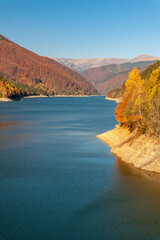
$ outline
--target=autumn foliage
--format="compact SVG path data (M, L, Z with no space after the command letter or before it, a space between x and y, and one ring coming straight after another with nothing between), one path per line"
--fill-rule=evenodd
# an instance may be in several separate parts
M8 81L5 79L1 77L0 78L0 97L5 98L18 98L20 97L22 93L21 90L17 89L15 85L12 82Z
M122 101L118 105L115 111L116 117L120 124L127 127L132 131L136 128L142 133L148 132L157 136L160 134L160 67L156 68L158 69L153 70L151 74L145 79L142 78L142 75L135 67L131 72L127 81L125 85L126 90L123 96Z
M52 95L52 93L57 94L76 95L81 94L85 95L86 94L98 94L98 92L93 85L89 83L86 79L79 74L72 70L53 60L46 57L40 56L18 45L4 37L0 34L0 75L7 79L16 83L24 84L34 88L34 87L46 90L48 95Z

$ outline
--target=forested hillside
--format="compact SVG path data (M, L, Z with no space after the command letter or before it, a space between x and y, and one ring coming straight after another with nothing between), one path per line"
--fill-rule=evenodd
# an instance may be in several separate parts
M125 85L125 91L122 100L118 105L115 111L116 117L120 124L127 127L131 130L138 129L140 133L148 132L158 137L160 133L160 66L159 62L157 62L141 73L135 68L130 72L129 77Z
M97 94L98 92L94 86L90 83L83 77L81 75L74 71L51 59L44 57L38 55L20 46L1 35L0 36L0 74L7 79L12 81L16 83L20 83L28 85L32 87L41 88L47 90L47 94L52 95L52 93L58 94L73 95Z
M51 95L54 95L54 92L52 92L44 86L30 86L26 84L20 83L16 83L12 81L10 81L1 76L0 77L0 98L5 98L18 99L24 96L33 95L48 95L48 93L49 91Z
M12 82L8 81L2 77L0 75L0 98L20 98L22 94L22 93Z
M89 69L81 73L82 77L83 76L97 88L102 94L106 94L106 92L113 90L122 86L123 83L127 80L129 72L135 67L141 71L145 69L147 67L155 62L156 61L141 61L143 62L137 61L139 62L132 62L134 63L129 62L121 64L114 64L106 66L98 67Z

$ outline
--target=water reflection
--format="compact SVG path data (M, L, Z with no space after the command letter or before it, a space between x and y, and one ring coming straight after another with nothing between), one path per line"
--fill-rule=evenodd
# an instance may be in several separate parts
M33 122L11 122L5 121L7 122L0 122L0 128L4 128L13 127L19 125L30 124Z
M10 240L12 239L67 240L150 240L160 239L160 192L159 175L142 171L117 159L110 153L110 149L94 136L112 128L116 124L113 110L117 103L106 101L100 97L98 98L84 98L50 99L28 99L21 102L15 102L1 106L1 116L8 116L4 119L1 118L0 137L0 239ZM32 122L33 121L37 124L27 124Z
M0 149L5 149L22 144L23 141L28 139L29 135L30 135L26 126L27 126L34 123L32 122L26 121L0 121Z
M115 162L115 170L112 177L112 184L110 185L106 184L106 190L89 204L86 205L74 213L61 230L62 236L68 240L71 236L71 229L76 229L76 239L102 239L100 240L112 239L123 240L121 239L134 240L144 240L142 239L150 240L159 239L160 235L160 175L158 174L146 172L136 168L130 164L128 164L117 158Z
M121 160L121 158L116 157L115 165L115 169L120 178L120 176L125 176L137 178L142 178L149 181L153 181L157 183L158 184L160 184L160 174L158 173L148 171L139 169L140 168L136 168L134 165Z

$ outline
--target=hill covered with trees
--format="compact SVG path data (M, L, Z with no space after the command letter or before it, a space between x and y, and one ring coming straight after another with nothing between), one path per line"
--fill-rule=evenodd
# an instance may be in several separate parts
M54 95L54 92L52 92L44 86L30 86L26 84L20 83L16 83L12 81L10 81L1 76L0 77L0 98L9 98L14 100L19 99L24 96L35 95L48 95L48 93L49 91L51 95Z
M12 98L10 99L20 98L22 96L22 92L15 86L15 84L9 81L8 81L2 77L0 75L0 98Z
M140 71L135 67L130 73L128 79L124 85L119 91L114 91L119 93L120 95L123 91L123 95L115 110L116 119L121 124L117 124L115 128L109 131L99 135L97 137L106 143L111 147L111 152L115 154L119 157L124 161L131 164L140 169L160 173L160 105L160 66L159 61L150 66L144 71L140 73Z
M155 136L159 136L160 132L160 62L156 62L141 73L135 68L130 72L129 77L124 86L125 89L122 100L117 106L116 111L115 109L116 118L121 125L127 127L131 131L137 128L140 133L145 133L147 132Z
M55 60L40 56L20 46L8 39L1 35L0 36L0 75L7 79L16 83L24 84L29 86L35 89L42 89L47 92L48 95L53 95L53 93L56 95L63 95L61 94L70 95L88 95L92 94L95 95L99 93L94 86L86 80L86 79L76 72L57 62Z
M102 94L106 94L106 92L113 90L117 88L120 88L123 83L127 80L129 72L135 67L141 71L145 69L147 67L155 62L154 60L152 61L144 61L132 62L128 62L121 64L115 64L99 67L97 67L91 68L80 73L83 76L99 90Z

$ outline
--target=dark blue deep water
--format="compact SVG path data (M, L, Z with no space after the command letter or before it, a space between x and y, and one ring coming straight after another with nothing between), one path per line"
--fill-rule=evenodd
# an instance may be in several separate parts
M114 110L116 103L112 101L106 101L104 97L91 97L87 98L44 98L26 99L18 102L0 103L0 240L160 240L160 176L140 171L116 158L110 152L110 148L98 139L96 135L113 128L116 123L114 116Z

